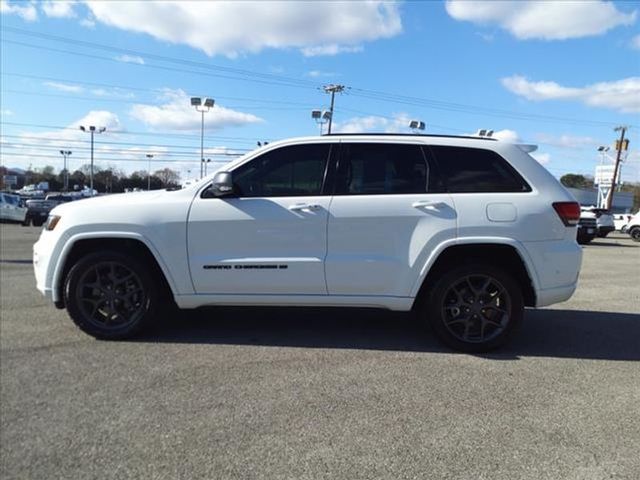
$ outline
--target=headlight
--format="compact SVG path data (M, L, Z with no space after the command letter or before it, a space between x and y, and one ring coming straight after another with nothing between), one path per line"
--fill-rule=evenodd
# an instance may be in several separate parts
M61 217L57 215L49 215L44 229L50 231L54 229L58 223L60 221Z

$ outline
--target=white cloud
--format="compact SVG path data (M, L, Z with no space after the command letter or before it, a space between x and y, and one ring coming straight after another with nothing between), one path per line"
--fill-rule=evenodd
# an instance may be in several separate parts
M639 50L640 50L640 34L634 36L631 41L630 44L632 49Z
M541 133L536 135L536 140L542 143L561 148L567 148L572 149L591 146L595 146L599 144L597 140L591 137L585 136L578 136L563 134L559 136Z
M145 1L110 2L85 0L96 21L125 30L149 34L158 39L178 44L185 44L211 55L224 55L232 58L245 53L256 53L266 48L286 49L291 48L306 49L306 55L333 54L358 47L361 43L394 36L402 32L402 27L398 4L376 0L361 2L320 2L260 1L221 2L177 1L149 2Z
M96 27L95 26L96 24L94 19L92 18L85 18L80 21L80 25L86 28L92 29Z
M0 115L5 116L11 116L14 114L12 110L8 109L4 109L0 110Z
M364 50L361 45L349 46L341 46L337 44L330 44L328 45L314 46L302 48L301 51L305 57L324 56L334 56L341 53L358 53Z
M12 2L10 3L6 0L0 0L0 14L14 14L19 16L27 21L33 22L38 19L38 14L33 2L25 3L27 2Z
M411 119L406 113L394 114L392 118L379 116L375 116L355 117L350 119L343 123L334 123L333 131L337 133L354 133L377 132L392 133L409 132L409 124Z
M41 7L43 11L47 17L62 18L71 18L76 17L76 13L74 7L75 1L55 0L47 0L42 3Z
M319 70L312 70L308 72L307 71L306 76L313 78L318 78L335 77L340 75L333 72L327 72Z
M42 84L59 91L71 93L80 93L84 91L83 87L78 85L61 83L52 81L47 81Z
M513 143L520 143L521 141L518 133L512 130L505 129L503 130L495 131L492 137L504 142Z
M126 55L122 55L115 57L116 60L121 62L128 63L132 63L142 65L146 64L145 63L144 59L142 57L133 55L128 55L124 54Z
M548 164L551 160L551 157L549 153L541 153L535 152L530 154L533 158L541 164L544 165Z
M624 113L635 113L640 112L640 77L633 77L611 82L602 82L582 87L566 87L550 81L533 82L520 75L516 75L501 79L502 84L510 91L529 100L535 101L556 100L571 100L578 101L590 106L608 108Z
M615 27L632 25L636 21L637 11L625 13L617 9L613 2L595 1L551 1L521 0L515 1L447 0L445 5L448 13L453 19L484 25L497 25L519 39L532 39L559 40L597 35L602 34Z
M187 94L182 90L165 89L161 98L167 102L160 106L141 104L134 105L130 111L130 115L153 129L167 130L199 130L201 125L201 116L190 104L190 100ZM261 122L262 119L252 114L235 111L216 104L205 116L205 124L207 128L218 129L228 126L235 126Z

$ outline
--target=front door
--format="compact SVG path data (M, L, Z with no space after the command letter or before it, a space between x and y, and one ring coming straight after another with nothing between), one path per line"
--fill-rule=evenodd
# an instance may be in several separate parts
M331 151L330 143L281 146L243 164L231 171L235 190L233 196L222 198L208 198L204 195L195 199L190 212L188 224L188 243L190 268L195 290L201 294L327 294L324 269L327 246L327 221L331 197L324 194L324 182Z

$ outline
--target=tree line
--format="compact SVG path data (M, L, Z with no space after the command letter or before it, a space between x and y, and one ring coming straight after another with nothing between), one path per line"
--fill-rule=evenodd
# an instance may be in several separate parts
M146 190L148 186L148 172L144 170L135 171L130 174L113 167L103 168L94 165L93 174L93 187L100 193L119 193L129 189L139 189ZM13 188L20 188L26 185L48 182L50 191L63 191L65 170L56 173L54 167L48 166L38 169L29 169L23 174L18 176L18 185ZM180 183L180 176L178 172L169 168L162 168L151 173L150 180L150 189L157 189L177 187ZM90 165L86 164L74 171L69 173L68 185L70 190L79 190L90 186ZM3 168L2 176L0 176L0 182L3 178L7 173L7 169ZM4 183L0 188L5 188Z

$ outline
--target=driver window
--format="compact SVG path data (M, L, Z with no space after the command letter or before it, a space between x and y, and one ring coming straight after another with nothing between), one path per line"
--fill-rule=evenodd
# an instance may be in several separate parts
M321 194L325 172L331 148L330 144L309 144L284 147L268 152L233 171L234 189L240 197L315 196Z

